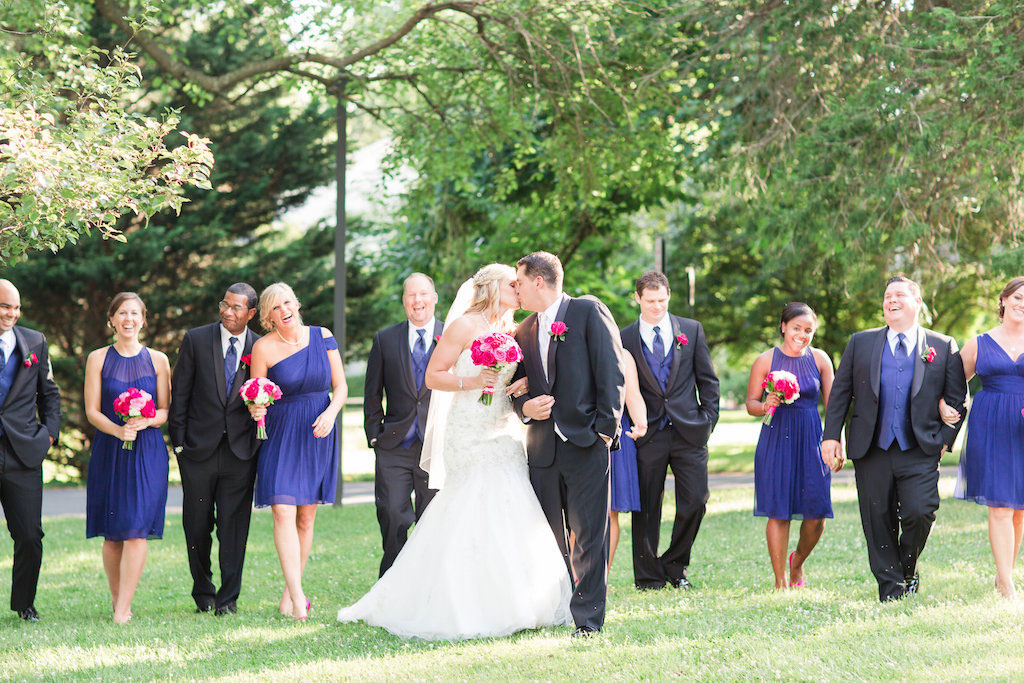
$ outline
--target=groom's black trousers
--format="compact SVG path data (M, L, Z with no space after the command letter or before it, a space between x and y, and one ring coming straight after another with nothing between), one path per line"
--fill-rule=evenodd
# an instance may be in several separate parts
M604 622L607 587L607 571L609 544L609 450L601 439L586 449L557 438L554 462L549 467L530 467L530 480L567 565L575 587L570 606L575 625L600 630ZM569 535L574 535L574 544L570 552Z
M409 530L420 518L437 491L428 487L428 474L419 466L422 444L418 439L410 448L404 448L400 445L390 449L375 447L375 502L382 539L383 554L379 569L379 577L383 575L391 566L406 542ZM415 494L415 508L411 500Z

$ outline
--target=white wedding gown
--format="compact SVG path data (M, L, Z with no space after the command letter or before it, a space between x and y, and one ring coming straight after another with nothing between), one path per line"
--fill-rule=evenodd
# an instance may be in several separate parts
M444 439L445 483L427 508L392 566L362 599L338 612L338 621L362 620L401 636L435 640L450 640L502 636L526 629L573 623L569 607L572 590L567 568L530 483L521 426L502 387L507 385L516 367L502 370L491 407L479 403L480 390L457 392L452 401ZM460 377L479 374L467 349L460 354L454 370Z

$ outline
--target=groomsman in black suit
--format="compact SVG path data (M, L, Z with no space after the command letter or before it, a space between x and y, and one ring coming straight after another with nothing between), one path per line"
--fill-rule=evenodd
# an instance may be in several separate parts
M23 620L35 622L39 619L34 603L41 563L43 530L41 524L42 482L42 462L48 450L57 439L61 420L59 389L53 380L45 337L39 332L16 325L21 315L20 293L10 281L0 278L0 499L14 545L11 597L11 607Z
M861 519L867 543L870 568L877 580L881 602L917 593L919 582L917 563L931 530L939 504L938 467L941 454L953 444L963 419L951 428L940 420L939 399L963 414L967 386L956 340L918 326L918 314L923 302L918 284L900 275L888 280L883 299L884 326L854 333L844 351L828 401L822 446L823 460L837 470L844 461L839 437L852 407L847 433L847 455L854 463Z
M635 297L641 312L640 319L620 331L623 348L632 354L637 365L641 392L647 406L649 431L637 441L637 461L641 509L633 514L632 542L635 585L640 589L661 589L668 583L677 588L688 589L692 587L687 575L692 546L704 515L709 494L707 441L719 418L719 386L702 325L697 321L669 314L670 288L665 274L651 270L637 279ZM676 510L670 544L660 558L658 554L662 506L668 468L674 473Z
M605 615L609 542L609 448L618 443L625 382L620 365L622 352L613 318L606 307L594 297L571 298L562 292L563 270L559 257L547 252L535 252L520 259L517 264L518 294L523 308L534 312L519 325L514 336L525 354L514 378L529 378L529 393L514 398L514 408L526 425L526 443L531 483L565 560L575 588L569 605L576 627L573 637L587 637L601 630ZM570 549L570 535L574 536L575 542Z
M402 298L407 320L378 331L374 336L366 370L364 393L364 429L369 446L375 450L375 501L384 550L378 574L383 575L392 564L406 542L408 530L419 519L436 492L428 487L428 475L419 465L431 392L424 383L425 370L444 325L433 317L438 299L432 278L422 273L413 273L404 281ZM415 493L415 508L411 500ZM386 393L386 410L383 400Z
M229 287L219 305L221 321L189 330L184 337L173 372L169 430L181 474L183 490L183 523L197 612L215 611L218 616L236 613L250 522L259 443L255 435L254 423L239 394L240 387L248 377L248 358L258 335L246 327L257 309L257 294L249 284L237 283ZM216 591L212 579L211 558L212 534L215 526L218 540L221 587Z

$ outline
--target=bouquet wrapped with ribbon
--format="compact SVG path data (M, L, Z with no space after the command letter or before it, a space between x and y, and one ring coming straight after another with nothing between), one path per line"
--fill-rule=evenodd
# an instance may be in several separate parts
M797 377L789 372L778 370L768 373L761 386L767 394L777 394L784 404L791 404L800 397ZM770 425L776 406L770 406L763 419L763 424Z
M119 395L113 402L113 411L126 422L130 417L141 417L150 418L155 417L155 404L151 395L147 392L136 388L132 387ZM122 441L122 449L134 450L134 441Z
M266 407L271 405L283 396L281 389L273 382L266 378L260 377L248 379L242 386L239 392L241 397L246 405L254 405ZM265 418L260 417L257 421L257 438L261 440L267 440Z
M513 337L504 333L496 332L479 337L472 342L471 349L471 359L474 365L479 366L493 368L499 372L510 364L523 360L523 352ZM492 404L494 390L494 386L485 386L479 401L488 406Z

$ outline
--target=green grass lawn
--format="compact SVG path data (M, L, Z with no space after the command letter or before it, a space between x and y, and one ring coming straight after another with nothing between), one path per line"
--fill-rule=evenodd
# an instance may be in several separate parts
M100 558L100 541L84 539L84 519L47 519L43 573L36 603L44 619L38 624L24 624L10 611L0 618L0 677L19 679L251 679L255 678L372 679L623 679L683 677L705 679L776 678L799 679L1010 679L1022 676L1022 610L995 597L983 508L945 497L921 567L922 594L896 604L879 605L867 562L852 487L835 488L836 515L807 566L808 589L773 594L763 538L763 521L751 518L752 490L715 491L695 548L690 574L695 591L636 592L632 587L628 526L611 574L608 615L604 634L585 642L571 641L568 628L546 629L495 640L449 643L406 641L362 624L335 624L336 609L357 599L375 581L380 542L372 506L321 508L314 551L307 568L306 589L314 604L311 619L299 625L275 612L281 583L268 512L255 513L239 615L221 618L194 614L179 516L169 517L164 540L150 543L150 559L134 605L135 619L126 627L113 626ZM0 544L0 576L9 577L11 544L7 537Z

